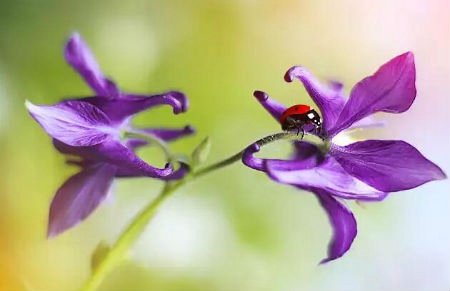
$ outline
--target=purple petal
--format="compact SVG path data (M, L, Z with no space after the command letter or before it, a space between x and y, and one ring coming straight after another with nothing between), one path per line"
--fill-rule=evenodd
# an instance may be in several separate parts
M156 136L158 138L167 142L173 141L178 139L195 133L195 129L191 126L185 126L184 128L180 129L155 128L143 129L139 129L139 131L142 131L148 134Z
M137 102L148 99L152 101L145 101L150 104L145 103L146 108L134 112L133 114L147 109L152 107L166 104L172 106L174 114L178 114L182 112L186 112L189 106L188 100L185 94L181 92L177 91L169 91L163 94L153 95L144 95L128 94L124 94L123 97L133 102Z
M284 112L287 108L287 107L270 98L268 94L262 91L254 91L253 95L254 95L264 108L279 122L279 120Z
M344 147L332 146L331 153L335 158L349 174L361 180L375 188L381 191L388 192L392 192L405 190L417 187L427 182L446 178L445 173L436 165L424 157L417 149L405 142L401 141L368 140L360 142L354 143Z
M53 237L74 226L91 214L104 199L107 195L115 173L116 167L104 164L100 164L86 169L71 177L59 188L51 204L49 218L48 237Z
M181 92L177 91L169 91L171 92L167 92L166 95L170 95L173 98L177 100L181 105L181 109L179 110L174 108L174 113L185 112L187 111L189 106L189 102L186 95ZM171 103L165 103L163 104L167 104L171 105Z
M387 194L376 189L352 176L344 170L338 162L331 157L326 157L322 163L314 165L314 162L290 160L283 161L277 160L264 160L263 164L266 171L270 178L280 183L292 185L306 190L313 191L316 189L321 189L332 193L336 196L347 199L368 200L374 200L378 201L384 199Z
M64 101L55 105L47 106L38 106L26 101L26 106L31 115L42 127L50 136L72 146L89 146L99 144L115 135L115 129L110 126L110 122L107 116L100 110L96 107L86 102L74 101Z
M317 189L322 189L331 192L335 195L347 199L370 200L378 201L385 198L387 194L376 189L355 178L347 173L338 162L331 157L324 157L316 148L315 152L310 145L304 144L300 147L305 148L310 152L304 155L296 154L301 158L294 160L262 159L254 156L260 149L259 145L255 143L244 150L242 160L244 164L253 169L266 172L273 180L280 183L292 185L309 191ZM296 145L297 149L300 145Z
M157 178L164 178L172 174L173 174L173 168L170 164L166 164L165 168L163 169L156 168L151 166L138 157L133 151L124 146L118 142L114 141L108 141L94 147L97 153L96 158L105 162L108 162L115 165L120 169L128 170L126 171L130 172L134 172L134 176L143 176Z
M78 33L74 33L70 38L66 45L64 53L66 60L83 78L86 82L94 91L98 95L106 97L120 97L120 92L116 85L110 80L104 77L94 56L84 41Z
M266 163L271 162L275 163L285 170L289 170L292 165L294 161L290 161L275 159L263 159L255 157L254 154L260 151L260 147L256 142L245 149L242 156L242 162L247 166L256 170L261 171L267 172ZM307 149L302 154L296 153L295 156L299 159L295 160L295 166L302 165L303 168L311 168L318 165L324 157L318 152L317 147L306 143L299 143L299 145L296 144L297 149L302 148ZM315 150L311 148L314 147Z
M334 126L329 132L330 137L349 127L355 122L378 111L393 113L400 113L406 111L410 107L414 100L416 95L415 80L415 71L414 58L413 53L409 52L396 57L385 64L373 75L364 79L354 86L350 94L350 97Z
M152 135L166 142L170 142L189 135L195 133L195 129L190 126L186 126L185 128L179 129L156 128L142 129L137 130L143 132L146 134ZM133 138L126 141L126 146L131 149L135 149L135 148L147 145L148 141Z
M165 180L177 180L182 179L185 175L189 173L190 169L189 165L185 163L181 162L179 162L180 167L175 171L171 174L163 178Z
M164 180L175 180L182 179L190 170L190 166L179 161L180 167L174 171L170 165L166 165L166 171L160 172L160 176L155 176L147 166L146 169L139 168L139 165L125 166L121 163L108 158L102 159L97 157L94 161L92 158L96 156L96 151L91 148L85 148L79 156L81 147L72 147L64 144L56 140L53 140L56 148L62 153L72 155L77 154L78 158L69 157L66 161L67 164L75 165L82 168L86 168L97 163L101 160L106 161L116 168L116 164L120 166L116 172L116 177L124 177L128 178L137 177L152 177ZM74 149L78 150L75 154Z
M255 143L247 147L244 151L242 157L242 162L247 166L253 169L260 171L265 171L264 165L263 164L263 159L255 157L254 156L253 154L260 151L260 147L259 145Z
M184 163L180 162L180 167L172 173L171 174L164 177L161 177L162 180L177 180L182 179L185 175L189 173L190 169L189 165L188 165ZM140 171L136 171L136 169L130 168L126 168L122 167L124 168L119 168L116 174L116 177L128 178L135 177L142 177L142 173Z
M181 97L182 93L174 91L162 94L150 96L144 96L128 94L123 94L121 98L113 99L102 97L91 97L80 99L81 100L89 103L101 109L109 118L114 124L119 124L128 118L140 112L159 105L167 104L173 107L173 112L177 114L185 111L188 105L186 99Z
M350 248L357 234L357 224L355 218L350 210L348 209L341 203L332 197L331 193L324 191L314 191L322 206L326 211L333 229L333 237L328 246L328 257L320 262L323 264L336 259L344 255Z
M285 80L288 82L292 82L296 78L302 82L305 88L322 113L323 123L325 131L328 131L335 123L345 103L346 99L342 91L342 84L333 81L329 86L322 85L306 68L299 66L294 66L287 71L285 75Z
M76 156L91 163L106 163L114 165L121 171L129 173L128 176L144 177L150 177L163 179L173 174L173 167L168 163L164 169L154 168L139 158L134 152L117 141L113 140L109 140L103 143L94 146L86 147L75 147L68 145L54 139L53 143L57 150L65 154Z

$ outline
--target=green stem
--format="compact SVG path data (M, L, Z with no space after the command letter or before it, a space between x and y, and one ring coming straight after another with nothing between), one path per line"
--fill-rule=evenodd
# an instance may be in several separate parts
M206 174L216 170L232 164L237 161L239 161L242 157L244 151L242 151L238 153L224 160L223 160L211 165L197 171L192 174L193 177L198 177Z
M208 173L234 163L235 162L241 160L242 157L245 151L245 149L240 152L226 159L213 164L197 171L192 174L192 176L197 177L201 176ZM299 136L299 134L291 132L281 132L264 137L255 142L261 147L276 140L303 140L303 136ZM311 137L318 137L316 136L305 132L304 135Z
M131 246L137 239L148 224L150 220L155 214L159 207L165 199L169 197L171 193L184 184L184 179L174 184L166 183L163 189L159 195L141 211L121 235L114 245L110 249L106 255L93 271L92 275L82 288L82 290L96 290L100 284L104 276L109 273L122 258Z
M122 233L116 242L109 250L106 255L98 264L94 269L92 275L82 288L82 290L96 290L102 280L120 261L127 251L140 236L149 222L154 216L160 205L176 190L188 182L206 174L230 165L241 159L245 149L235 155L206 167L195 172L176 182L167 182L159 195L144 208L134 219ZM294 133L288 132L283 132L264 137L256 142L259 146L263 146L274 141L285 139L298 140L304 138ZM168 157L172 157L167 147L163 141L156 139L156 143L162 148ZM126 135L132 137L144 138L149 136L134 132L127 132ZM150 137L147 140L154 142L154 139Z

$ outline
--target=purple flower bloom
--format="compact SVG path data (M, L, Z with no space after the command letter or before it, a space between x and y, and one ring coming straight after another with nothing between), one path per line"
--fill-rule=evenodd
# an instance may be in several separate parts
M302 82L307 91L322 113L323 127L320 135L326 146L325 152L314 145L305 141L294 143L295 150L291 160L260 159L253 155L261 149L257 143L253 144L246 149L243 156L243 163L254 169L265 172L270 178L280 183L292 185L298 188L313 192L318 198L320 203L327 213L333 228L333 237L329 245L328 256L321 264L341 257L350 247L357 233L356 221L350 210L336 198L370 201L381 201L388 193L414 188L427 182L447 178L439 167L428 160L413 146L403 141L391 140L366 140L342 146L333 143L333 137L344 130L355 127L373 125L370 115L377 112L402 113L410 107L416 97L415 80L415 68L413 54L409 52L398 56L382 66L375 74L362 80L354 86L348 99L344 96L341 84L334 82L325 87L303 67L295 66L288 70L285 76L285 81L290 82L297 78ZM264 108L278 121L287 107L273 100L265 92L255 91L254 95Z
M151 166L139 158L133 151L137 147L146 145L147 141L136 138L123 138L122 134L128 131L141 133L166 142L191 134L195 131L190 126L180 129L152 128L134 129L129 122L132 116L149 108L165 104L172 106L175 114L187 111L188 104L186 96L180 92L173 91L158 95L144 96L124 93L109 79L104 77L92 53L78 34L73 34L65 47L65 58L80 74L98 96L66 100L50 106L38 106L27 101L26 106L31 115L53 139L54 146L62 153L70 156L67 162L81 167L81 171L68 179L58 190L51 204L49 216L48 236L52 237L74 226L91 214L107 195L114 177L150 177L168 180L182 178L188 171L187 165L180 163L180 168L175 171L169 163L162 169Z

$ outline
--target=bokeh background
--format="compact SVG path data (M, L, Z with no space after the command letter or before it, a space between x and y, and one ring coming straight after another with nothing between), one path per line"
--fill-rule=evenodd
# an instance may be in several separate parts
M207 135L213 140L209 163L235 153L262 136L278 131L279 127L252 97L253 90L261 88L286 105L310 101L300 83L288 84L282 80L284 72L294 64L304 65L322 79L333 78L344 82L348 91L355 82L372 73L382 64L400 53L411 50L416 56L418 96L409 112L399 115L379 115L387 124L384 128L367 131L360 138L404 139L419 148L423 154L450 173L449 109L450 83L449 4L448 0L310 1L203 0L131 1L11 1L0 0L0 290L76 290L90 275L90 255L100 241L112 242L138 210L156 195L162 186L160 181L137 179L116 181L111 198L82 224L54 239L47 240L45 236L49 204L56 190L77 169L64 165L64 158L53 149L49 138L28 115L24 107L25 98L37 104L52 104L65 97L93 94L77 74L64 61L61 48L72 31L79 31L88 42L106 74L112 77L126 92L155 93L173 89L181 90L189 96L191 105L188 113L173 117L168 107L157 108L138 116L134 121L139 125L195 126L199 134L172 144L173 151L189 152ZM271 182L265 175L237 164L187 185L166 202L124 262L103 281L100 290L446 290L450 287L450 195L448 181L433 182L412 190L393 194L382 203L366 204L364 208L349 202L358 220L359 234L350 251L341 259L323 266L316 265L325 256L331 230L326 216L313 195ZM152 149L138 153L147 161L161 165L162 161Z

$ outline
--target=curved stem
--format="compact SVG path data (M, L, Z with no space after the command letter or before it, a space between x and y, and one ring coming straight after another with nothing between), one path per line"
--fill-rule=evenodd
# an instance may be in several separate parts
M105 275L114 268L117 263L122 259L126 252L137 239L143 231L164 200L169 197L171 193L181 186L185 182L182 180L174 184L166 183L160 194L144 208L128 226L113 246L109 250L105 257L103 259L93 271L92 275L82 288L82 290L96 290Z
M238 161L242 158L243 152L243 151L240 152L228 158L201 169L197 171L192 174L192 177L198 177L204 175L208 173L224 167L232 164L237 161Z
M139 237L164 201L176 190L188 182L198 177L232 164L241 159L245 149L235 155L213 164L205 167L195 172L176 182L167 182L159 195L152 201L139 213L122 233L115 243L94 269L92 275L82 288L82 290L95 290L100 284L105 275L109 273L123 257L127 251ZM290 132L281 132L264 137L256 142L259 146L263 146L274 141L287 139L294 140L303 139L303 136ZM172 157L167 147L163 141L138 132L127 132L126 135L143 139L154 142L162 148L168 157ZM307 133L305 135L312 135Z
M261 147L272 142L280 140L303 140L304 136L316 137L318 136L305 132L304 135L300 136L296 133L290 132L282 132L280 133L273 134L262 138L255 142L257 144ZM191 175L195 177L198 177L213 171L224 167L232 164L237 161L241 160L242 157L245 151L245 149L228 158L208 166L197 171ZM318 137L323 141L322 138Z

